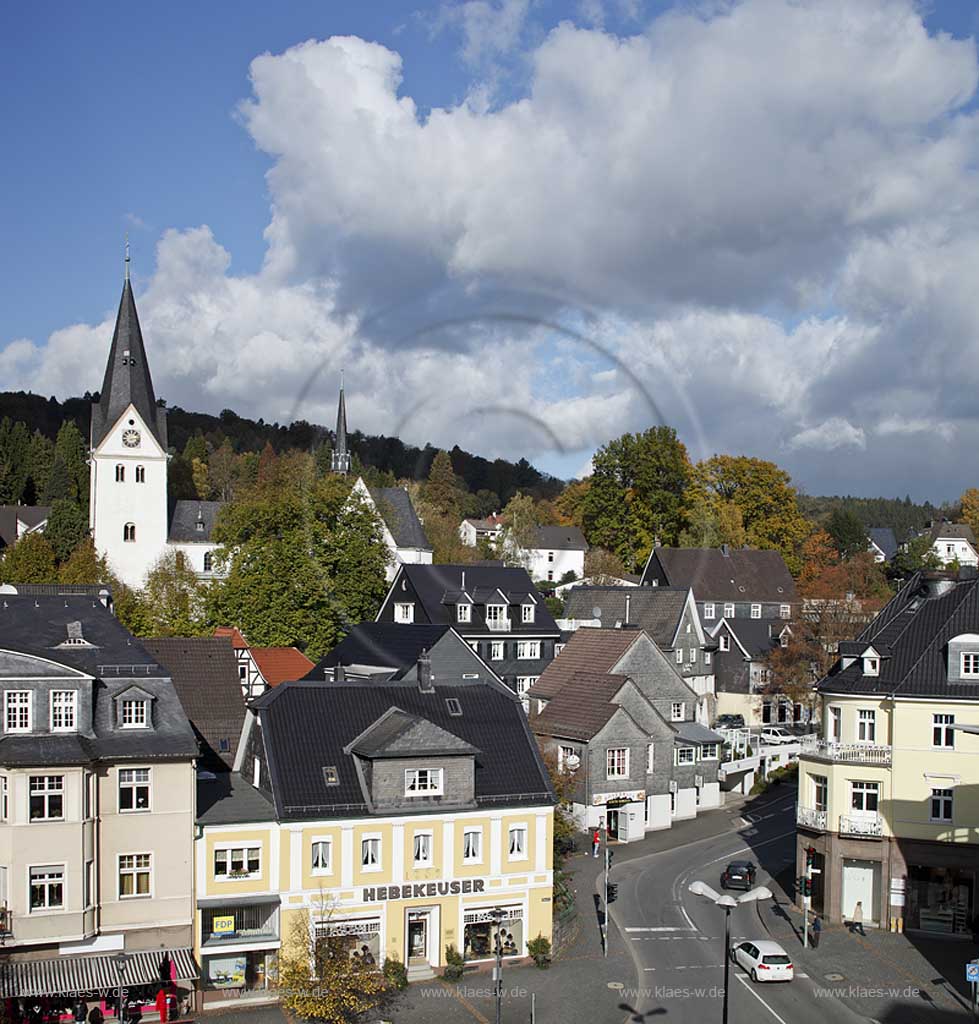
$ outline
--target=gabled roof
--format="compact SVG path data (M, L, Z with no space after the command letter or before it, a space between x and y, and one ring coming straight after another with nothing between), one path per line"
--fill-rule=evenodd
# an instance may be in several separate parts
M979 633L979 577L969 576L952 581L935 574L919 573L913 575L870 624L844 649L861 651L870 645L882 654L878 676L864 676L860 659L843 669L841 660L817 686L824 692L950 699L979 700L979 682L948 682L948 641L960 635Z
M236 650L243 649L248 649L248 644L244 636L237 627L218 627L214 630L213 637L230 639L232 648Z
M890 561L897 552L898 544L893 529L889 527L872 527L867 530L868 538L880 551L886 561Z
M425 533L407 490L400 487L377 487L368 489L378 513L389 530L396 546L400 548L414 548L432 551L432 546Z
M667 585L691 588L697 601L733 602L742 601L790 603L797 599L795 583L780 553L776 551L732 548L678 548L656 547L651 553L643 574L643 584L650 584L656 578L655 561L662 568Z
M143 640L145 647L169 673L181 704L197 736L202 752L201 766L214 772L232 768L245 716L237 664L233 650L224 638L159 638Z
M640 631L583 627L573 633L562 651L546 668L530 691L530 696L546 700L554 698L569 680L582 673L605 676L610 672L640 635Z
M376 622L365 622L354 627L343 640L306 673L303 678L314 680L324 680L326 670L339 664L381 667L397 670L398 675L415 665L423 650L430 650L451 628L447 625L403 624Z
M303 681L286 683L264 694L250 705L260 718L278 817L288 820L342 817L368 812L355 763L355 755L348 747L392 708L430 723L475 748L475 802L498 808L554 802L549 780L519 699L500 685L485 683L463 685L438 682L432 692L421 692L416 683L384 682L374 684ZM326 765L338 768L339 785L326 785L322 770ZM458 700L462 715L449 714L448 699Z
M927 533L933 542L946 539L959 539L967 541L975 548L976 542L975 537L971 527L967 524L942 521L933 524Z
M0 545L9 546L15 543L19 535L18 523L22 523L28 533L45 523L49 516L52 509L48 506L10 505L0 505Z
M778 645L778 639L783 629L788 625L787 621L780 619L723 619L711 631L711 635L716 637L723 625L734 637L746 656L754 660L762 657Z
M277 686L286 681L302 679L314 668L314 663L295 647L250 647L250 653L269 687Z
M478 752L475 747L427 719L407 713L397 707L391 707L347 748L354 753L369 759L472 755Z
M171 542L190 543L211 543L211 534L218 514L225 503L217 501L177 500L171 507L168 538ZM198 523L202 523L202 529L198 529Z
M167 447L166 409L158 407L145 350L131 285L128 276L125 280L99 401L92 406L91 443L93 447L99 445L129 406L133 405L164 451Z
M547 525L537 527L537 549L560 550L574 550L587 551L589 547L581 530L575 526L557 526Z
M612 701L629 679L624 675L612 675L600 672L574 672L530 724L537 735L563 737L587 741L592 739L608 722L620 707Z
M569 619L588 620L598 619L603 627L612 628L619 624L643 628L661 648L669 648L673 646L677 629L683 615L689 593L685 588L662 587L625 587L610 585L606 586L578 586L569 591L566 599L564 617Z

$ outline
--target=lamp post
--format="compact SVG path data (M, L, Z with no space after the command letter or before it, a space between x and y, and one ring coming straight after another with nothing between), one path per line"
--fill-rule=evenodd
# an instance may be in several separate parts
M129 957L124 953L120 952L111 958L116 969L118 979L117 1002L117 1020L122 1020L123 1014L123 981L129 965Z
M724 974L724 986L722 1017L722 1024L728 1024L728 1002L730 958L730 915L732 909L744 903L771 898L773 893L766 887L760 886L744 893L738 898L725 894L719 894L712 887L701 881L693 881L688 888L691 893L708 898L725 910Z
M503 945L501 937L501 928L504 912L499 906L491 910L491 917L495 927L495 945L496 965L494 969L494 974L496 1005L496 1014L495 1018L496 1024L501 1024L502 1000L502 967Z

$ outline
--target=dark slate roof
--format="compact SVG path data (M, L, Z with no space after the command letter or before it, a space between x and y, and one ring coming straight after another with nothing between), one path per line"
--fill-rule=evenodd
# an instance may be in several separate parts
M640 635L639 631L584 627L574 632L561 652L546 668L530 691L530 696L545 699L553 698L572 677L582 673L601 675L609 673Z
M447 593L465 590L474 596L478 605L480 596L484 598L498 590L512 603L520 603L523 597L530 594L536 602L535 622L524 624L519 621L519 614L511 624L509 633L514 634L522 632L536 635L559 632L558 627L525 569L516 567L506 567L494 561L488 564L444 564L434 565L406 564L399 567L399 574L404 573L419 599L430 622L452 624L455 620L454 610L444 600ZM475 628L465 628L464 632L471 633ZM478 621L472 625L478 627Z
M368 813L350 745L392 708L431 724L475 748L475 802L497 807L554 801L549 780L519 699L499 684L487 683L462 685L439 682L431 693L422 693L416 683L372 683L287 682L256 699L251 705L259 715L278 815L284 819L330 818ZM326 786L322 769L326 766L337 766L340 785ZM449 715L448 698L460 701L462 716Z
M134 406L163 449L167 450L167 433L166 410L157 404L130 281L127 276L122 293L99 402L92 405L91 442L93 446L99 445L131 403Z
M210 543L212 531L218 514L224 503L217 501L179 500L172 503L168 537L171 542L190 543ZM203 521L203 530L197 530L197 521Z
M369 759L420 756L442 756L471 755L478 752L472 745L425 719L405 712L393 706L357 738L350 748L354 753Z
M723 619L728 629L747 652L749 657L753 660L760 658L772 650L778 643L778 636L789 623L783 619ZM716 637L718 631L715 626L714 634Z
M929 596L928 575L916 572L858 637L853 651L871 646L890 655L881 659L879 677L864 676L860 659L844 669L840 661L817 686L822 692L950 699L979 700L979 682L948 682L947 645L949 640L963 633L979 633L979 577L959 579L938 596Z
M537 548L555 550L576 550L587 551L589 547L581 530L574 526L555 526L547 525L537 527Z
M229 770L233 765L245 715L237 664L233 648L224 638L163 638L143 640L144 646L170 674L181 703L197 736L202 755L200 766L211 771Z
M674 724L678 740L697 744L712 743L724 743L724 738L702 724L695 721L685 721Z
M974 546L976 543L974 533L969 525L962 523L953 523L942 521L932 525L928 533L933 542L940 539L964 539Z
M878 528L872 527L867 530L869 539L880 549L886 561L890 561L897 552L897 541L893 529L889 527L882 527Z
M197 784L197 822L204 825L220 825L275 820L275 808L265 795L254 787L237 772L226 771L213 774L211 778L199 777Z
M651 562L656 559L664 572L667 585L693 589L696 601L745 601L789 603L797 599L795 583L778 551L729 548L726 553L721 548L678 548L656 547L652 552L643 575L643 583L650 583L653 577Z
M398 674L414 666L423 650L430 650L451 627L447 625L403 624L376 622L365 622L354 627L344 640L320 660L303 678L311 680L321 680L325 678L325 670L339 664L384 667L398 670Z
M32 529L43 523L50 515L50 506L8 505L0 505L0 542L4 546L9 546L15 543L18 538L17 522L23 522L28 529Z
M604 627L612 628L618 623L639 627L645 630L661 648L671 648L686 604L688 592L685 588L661 587L581 586L569 590L565 603L564 618L585 620L599 619ZM601 614L595 615L597 609Z
M335 450L340 453L347 453L347 424L345 406L345 398L342 378L339 392L338 409L335 436Z
M431 551L432 547L424 531L407 490L399 487L368 488L379 514L389 530L396 545L400 548L418 548Z
M620 707L611 701L628 680L628 676L607 674L598 672L576 672L570 677L532 722L533 731L540 736L564 737L586 741L591 740L608 722Z

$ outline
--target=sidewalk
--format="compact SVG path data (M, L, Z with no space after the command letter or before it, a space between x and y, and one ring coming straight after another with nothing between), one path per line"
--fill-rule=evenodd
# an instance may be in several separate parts
M776 901L755 904L762 927L788 951L798 970L808 975L819 990L828 990L856 1012L879 1022L899 1021L914 1024L944 1020L950 1016L971 1019L968 987L965 981L965 963L976 956L976 947L970 942L915 938L867 927L865 936L855 935L842 925L823 925L818 949L802 948L803 914L793 905L777 878L771 885Z

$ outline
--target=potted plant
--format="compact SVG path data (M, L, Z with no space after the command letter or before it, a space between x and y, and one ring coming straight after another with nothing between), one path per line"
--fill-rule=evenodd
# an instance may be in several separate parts
M541 969L545 969L550 966L551 958L551 943L549 939L540 934L537 937L529 941L527 945L528 952L534 960L536 966Z

